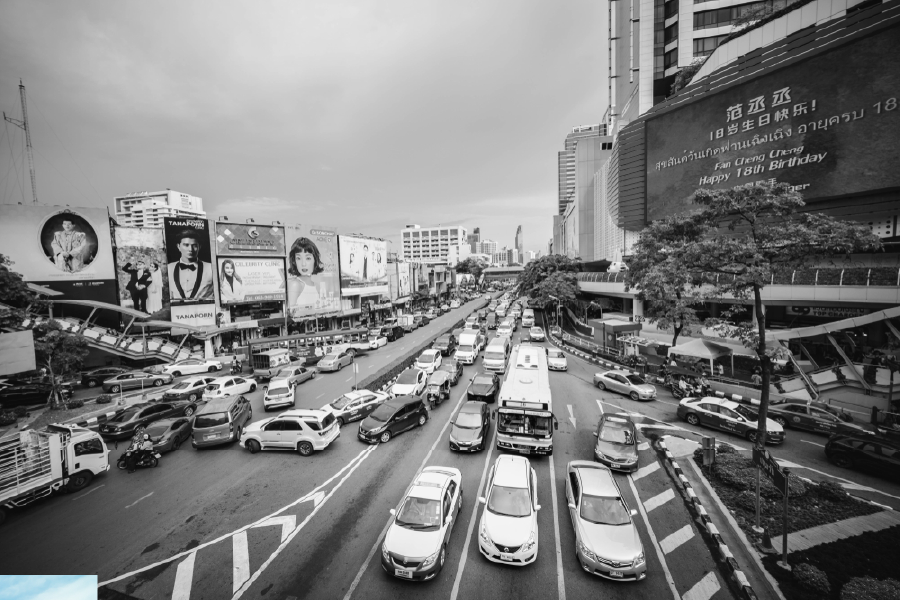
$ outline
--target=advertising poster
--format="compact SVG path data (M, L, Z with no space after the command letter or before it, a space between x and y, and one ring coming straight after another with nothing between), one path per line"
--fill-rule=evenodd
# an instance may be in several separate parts
M307 225L289 225L286 230L287 252L287 295L288 309L293 319L297 319L341 311L339 266L338 257L338 237L334 229Z
M386 269L387 251L387 244L384 240L340 235L339 240L339 247L341 278L341 292L343 296L358 295L389 295L388 277Z
M168 307L170 303L170 294L168 286L167 260L163 233L162 229L114 226L114 231L119 298L119 305L151 314Z
M40 205L1 205L0 210L0 237L3 241L3 253L14 263L13 269L29 282L65 282L115 279L109 221L106 208L75 208Z
M284 301L286 292L284 265L284 258L218 258L218 270L220 297L222 305L268 301Z
M216 227L216 256L285 256L285 233L283 227L272 225L240 224L217 222Z
M196 304L192 305L182 305L172 306L171 311L171 321L174 323L198 327L211 327L215 326L215 314L216 316L215 304Z
M214 302L214 287L215 269L212 264L208 221L204 219L196 219L176 217L165 217L164 222L164 232L167 255L167 271L171 305Z
M398 297L401 298L408 297L411 293L412 271L412 263L397 263L398 273Z

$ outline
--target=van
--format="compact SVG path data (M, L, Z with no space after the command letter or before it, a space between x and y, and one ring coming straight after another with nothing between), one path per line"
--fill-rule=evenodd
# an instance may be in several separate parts
M496 329L499 321L498 316L492 312L487 315L487 329Z
M534 313L533 309L529 309L525 308L522 313L522 323L523 327L530 327L534 326Z
M252 417L252 408L248 399L241 395L212 399L204 406L199 409L195 415L192 436L192 446L196 449L240 440L243 429Z
M459 344L455 356L459 362L467 365L471 365L475 363L478 353L481 349L480 344L480 336L478 330L466 330L459 336Z
M483 356L483 366L486 371L505 373L506 369L507 360L511 351L511 345L508 337L496 337L491 340L486 349Z

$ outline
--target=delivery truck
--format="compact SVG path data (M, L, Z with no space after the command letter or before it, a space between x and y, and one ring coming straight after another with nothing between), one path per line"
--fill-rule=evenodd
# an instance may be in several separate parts
M77 492L88 486L94 477L109 470L109 451L101 436L95 432L83 427L57 424L48 426L44 431L27 430L0 440L0 525L5 520L8 510L20 507L58 492Z

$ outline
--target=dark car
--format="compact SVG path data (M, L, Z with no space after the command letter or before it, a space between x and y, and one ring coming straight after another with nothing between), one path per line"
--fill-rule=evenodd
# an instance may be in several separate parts
M192 402L196 402L202 398L205 387L217 378L209 376L186 378L169 389L163 395L163 400L170 401L186 400Z
M417 396L399 396L383 403L379 406L364 420L359 424L358 439L368 443L386 443L394 436L417 426L423 426L428 420L427 409L422 399Z
M397 325L391 325L389 326L384 326L370 329L369 334L371 336L382 336L387 338L388 342L392 342L404 336L404 332L401 326Z
M454 352L458 344L456 336L452 334L444 334L437 338L431 347L440 351L442 356L448 356Z
M458 384L463 372L463 364L455 358L449 357L442 361L441 365L436 369L439 371L444 371L450 374L451 385L454 386Z
M193 415L197 408L195 403L184 401L165 401L161 402L143 403L131 405L123 412L110 419L99 427L99 432L102 436L117 440L131 437L138 428L147 426L162 419L172 418Z
M853 423L853 418L848 414L822 402L804 402L793 401L769 406L768 418L780 424L785 428L790 427L829 435L837 433L855 435L875 432L870 427Z
M825 446L825 454L830 461L840 467L855 469L895 480L900 480L900 441L867 434L835 434L830 437Z
M118 393L124 390L157 387L167 384L172 383L174 377L170 374L162 372L155 372L150 369L130 371L110 378L104 381L102 385L103 391L109 393Z
M467 399L470 401L480 401L492 404L496 401L500 386L500 378L498 374L482 372L476 375L472 380L467 390Z
M103 383L106 379L129 372L130 369L112 366L110 367L103 367L83 373L81 377L81 384L87 387L95 387Z
M51 391L51 386L47 383L28 383L30 384L13 385L0 390L0 407L7 408L18 406L34 405L47 403L50 397ZM71 397L73 392L72 386L64 385L60 387L63 399L67 399Z
M480 401L469 401L464 404L451 423L449 446L452 451L476 451L485 449L489 437L490 425L490 412L486 404Z
M149 437L154 446L154 450L160 453L177 450L183 442L191 437L192 429L192 419L185 417L179 417L177 418L167 418L156 421L146 427L145 432Z

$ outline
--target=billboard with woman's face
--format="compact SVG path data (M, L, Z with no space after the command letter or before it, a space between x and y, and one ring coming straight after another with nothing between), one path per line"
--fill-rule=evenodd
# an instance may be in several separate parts
M361 295L389 295L389 282L386 269L387 257L387 244L384 240L340 235L339 240L342 296Z
M339 312L341 308L338 254L338 237L334 229L307 225L290 225L286 227L287 265L287 294L288 310L294 319Z
M218 273L221 304L226 305L267 301L283 301L285 297L284 259L280 258L218 258Z

